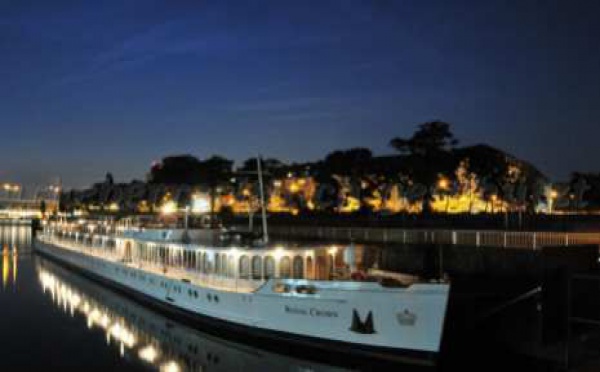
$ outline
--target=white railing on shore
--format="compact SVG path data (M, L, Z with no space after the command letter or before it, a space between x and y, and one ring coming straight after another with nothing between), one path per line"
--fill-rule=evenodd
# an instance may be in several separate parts
M497 247L531 249L539 249L545 246L551 246L600 245L600 232L587 233L571 232L525 232L485 230L481 231L471 230L436 230L414 229L384 228L357 228L335 227L285 226L271 226L272 235L288 238L298 238L328 240L347 242L382 243L419 244L435 244L458 245L481 247Z
M80 253L113 262L117 262L123 265L166 277L171 279L182 280L186 280L193 284L204 287L223 291L242 292L247 293L255 291L261 287L266 281L261 280L234 278L211 274L202 273L194 270L181 268L172 266L165 266L150 262L142 261L124 262L121 255L114 251L108 250L101 247L76 242L42 234L38 238L41 242L51 244Z
M32 224L32 220L30 219L10 218L0 218L0 225L30 225Z

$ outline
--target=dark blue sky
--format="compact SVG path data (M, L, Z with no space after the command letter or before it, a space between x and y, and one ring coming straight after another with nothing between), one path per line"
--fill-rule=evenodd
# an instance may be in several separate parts
M600 171L598 144L600 140L600 2L596 0L560 1L390 1L290 1L124 1L2 0L0 10L0 179L42 184L59 175L67 186L82 186L103 178L111 170L119 181L143 177L151 162L167 154L190 153L202 157L217 153L239 161L258 152L286 160L306 161L320 158L333 149L367 145L380 155L391 152L386 143L394 136L408 136L419 122L435 119L449 121L463 144L487 142L529 160L553 177L566 177L571 170Z

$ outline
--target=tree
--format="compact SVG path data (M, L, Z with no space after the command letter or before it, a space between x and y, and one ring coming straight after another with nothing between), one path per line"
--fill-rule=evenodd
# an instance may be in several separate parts
M338 150L328 154L326 157L323 165L329 173L339 175L352 175L362 174L368 167L373 157L371 149L365 148L353 148L346 150Z
M112 174L113 173L108 172L106 175L105 179L105 183L112 186L114 183L114 178Z
M215 201L219 191L219 187L226 183L230 178L232 174L233 161L217 155L215 155L199 163L199 177L206 186L208 186L210 193L210 198L211 220L213 224L215 221L214 217L215 211Z
M207 159L202 161L191 155L180 155L166 157L159 163L153 165L149 175L149 183L156 184L199 186L204 186L208 188L210 192L211 202L211 217L214 217L215 209L215 201L221 187L230 179L232 172L233 161L220 156L214 155Z
M588 208L597 209L600 205L600 174L575 172L571 175L570 188L570 197L572 200L572 207L576 210Z
M273 158L264 159L264 157L261 161L261 167L263 171L267 173L270 172L274 172L283 168L287 165L277 159ZM255 156L244 161L242 166L237 170L243 172L257 172L257 159Z
M487 145L480 144L453 150L454 156L459 159L468 160L467 172L477 175L482 189L484 198L489 198L495 195L511 205L508 207L534 211L537 201L533 196L539 193L540 185L545 183L546 177L536 168L530 164L515 157L503 151Z
M46 214L47 209L46 202L43 200L41 200L40 205L40 212L42 216L42 218L44 218Z
M579 210L582 206L585 207L584 198L585 193L591 189L592 189L585 177L580 177L582 176L577 172L572 183L573 198L575 210ZM596 198L598 195L596 189Z
M197 185L202 183L203 179L200 171L202 166L200 162L196 157L189 155L177 155L163 158L160 163L155 163L152 167L148 178L150 183L157 184L178 184Z
M417 131L409 138L395 138L390 141L390 145L401 153L408 156L407 160L411 165L409 175L413 181L424 186L426 191L423 197L423 211L428 213L431 209L431 203L433 199L433 194L440 174L450 176L456 168L457 163L450 151L457 145L458 141L454 136L450 129L450 124L440 121L433 121L424 123L419 125Z
M458 144L458 140L454 136L450 129L450 124L440 121L433 121L420 124L417 131L408 139L396 137L390 141L390 145L400 153L426 156L432 153L442 151L449 151Z

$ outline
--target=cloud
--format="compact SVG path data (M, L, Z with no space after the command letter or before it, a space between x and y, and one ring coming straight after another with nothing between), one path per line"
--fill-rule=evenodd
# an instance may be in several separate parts
M155 25L125 38L111 47L91 57L84 69L63 76L56 81L60 85L79 83L98 78L99 76L141 66L165 57L188 54L209 54L230 46L235 40L226 34L192 33L187 32L184 25L174 21L170 21Z

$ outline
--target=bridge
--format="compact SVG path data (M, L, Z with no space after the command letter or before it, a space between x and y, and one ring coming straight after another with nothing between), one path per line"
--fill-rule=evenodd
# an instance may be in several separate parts
M29 193L25 192L25 188L23 184L14 183L0 182L0 219L24 219L37 218L41 217L42 206L44 205L45 210L49 212L58 209L58 203L61 187L55 185L28 187Z
M0 198L0 219L37 218L41 217L42 203L45 203L45 210L49 212L55 210L58 206L58 200L33 199Z

